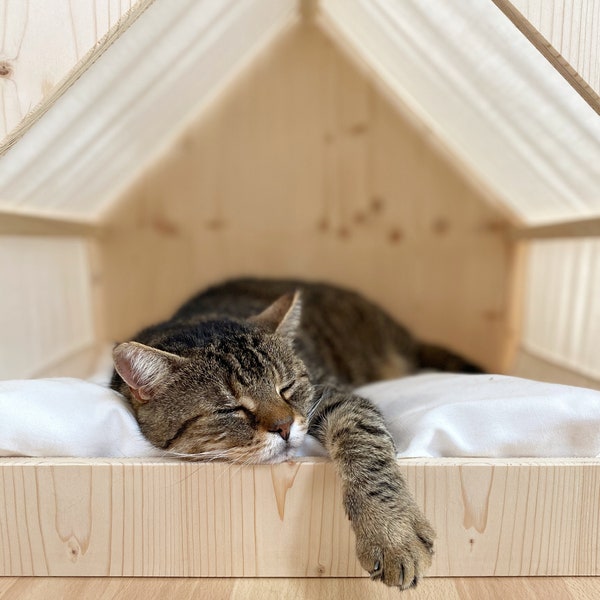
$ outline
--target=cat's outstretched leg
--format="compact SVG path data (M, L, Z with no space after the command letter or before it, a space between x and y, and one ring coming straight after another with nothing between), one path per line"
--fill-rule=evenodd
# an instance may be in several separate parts
M310 417L309 430L326 448L334 461L343 484L344 504L356 535L357 555L362 566L371 574L371 578L404 589L414 586L430 565L433 552L434 532L412 497L396 463L394 443L377 408L368 400L335 386L326 386Z

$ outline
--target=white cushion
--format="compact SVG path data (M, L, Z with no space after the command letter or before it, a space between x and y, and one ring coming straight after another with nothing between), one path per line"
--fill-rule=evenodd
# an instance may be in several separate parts
M160 454L141 434L135 418L123 397L105 386L77 379L67 378L0 381L0 456L135 457L152 456Z
M600 457L600 391L496 375L420 374L419 375L367 385L356 391L379 406L395 439L399 457ZM40 380L0 381L0 455L7 456L140 457L162 455L142 437L129 405L122 396L102 385L75 379L60 378ZM309 456L325 455L323 448L309 437L298 455Z
M398 457L600 457L600 391L498 375L434 374L418 375L396 380L377 383L363 387L357 391L377 403L397 444Z

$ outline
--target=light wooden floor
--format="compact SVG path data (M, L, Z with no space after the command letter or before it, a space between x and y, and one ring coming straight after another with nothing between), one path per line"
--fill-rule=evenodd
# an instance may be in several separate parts
M600 577L562 578L430 578L422 582L418 589L406 592L401 595L396 591L363 579L188 579L166 578L20 578L6 577L0 579L0 600L87 600L162 600L166 599L181 600L195 599L230 600L246 598L266 600L339 600L387 599L426 600L532 600L537 598L547 600L597 600L600 596Z

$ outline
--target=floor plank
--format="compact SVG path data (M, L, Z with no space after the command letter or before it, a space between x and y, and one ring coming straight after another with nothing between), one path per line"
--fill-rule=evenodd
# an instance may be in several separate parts
M162 600L169 597L178 600L191 600L195 598L209 598L213 600L241 600L245 598L260 598L264 600L300 600L304 599L333 600L360 600L367 598L374 600L398 599L398 592L366 579L185 579L176 578L0 578L0 600L90 599L97 600ZM401 596L407 600L510 600L527 600L552 598L552 600L595 600L600 597L600 578L540 578L431 578L424 580L416 590L409 591Z

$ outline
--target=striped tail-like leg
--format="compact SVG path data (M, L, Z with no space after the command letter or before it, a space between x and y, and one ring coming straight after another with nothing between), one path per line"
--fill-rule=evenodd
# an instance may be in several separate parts
M412 497L396 463L394 443L377 408L368 400L335 386L326 386L309 420L309 432L325 446L335 464L342 481L345 510L351 521L356 537L357 554L362 567L369 572L372 579L380 580L390 586L398 586L402 589L413 587L431 564L434 532Z

